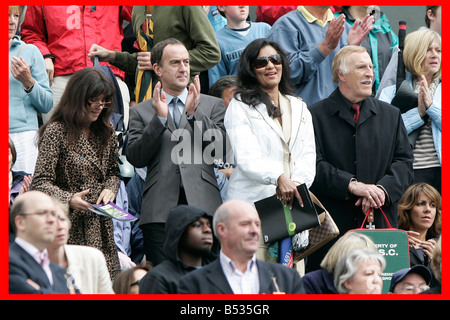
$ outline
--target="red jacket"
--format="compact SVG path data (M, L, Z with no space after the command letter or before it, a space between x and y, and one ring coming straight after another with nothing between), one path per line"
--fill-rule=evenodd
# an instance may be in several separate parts
M24 42L33 44L37 46L45 58L49 57L53 58L54 66L54 76L71 74L79 70L93 65L87 55L92 44L97 44L107 49L112 50L122 51L121 45L123 38L123 20L131 21L132 6L73 6L28 6L23 24L21 26L21 35ZM119 77L124 78L124 72L114 66L110 66L113 72Z

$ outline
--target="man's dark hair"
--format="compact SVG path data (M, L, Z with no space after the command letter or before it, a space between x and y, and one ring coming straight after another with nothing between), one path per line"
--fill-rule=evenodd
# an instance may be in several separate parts
M167 45L176 45L176 44L185 46L184 45L184 44L178 40L174 38L169 38L167 39L157 43L152 49L151 54L151 62L153 66L155 63L159 65L161 61L163 53L164 50Z
M210 88L208 92L208 95L214 96L222 99L223 91L228 88L230 87L237 86L238 82L237 80L237 76L231 75L227 75L223 76L213 84Z

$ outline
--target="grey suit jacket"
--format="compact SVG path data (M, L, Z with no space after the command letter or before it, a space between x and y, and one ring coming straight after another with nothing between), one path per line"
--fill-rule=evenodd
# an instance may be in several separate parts
M184 112L178 129L177 130L169 113L167 122L164 126L156 114L152 105L152 99L142 102L130 109L129 134L126 155L129 162L138 168L147 167L147 175L144 187L142 205L140 216L140 224L155 223L165 223L169 210L178 204L180 185L182 181L188 204L196 206L212 214L222 202L218 185L215 176L213 165L213 158L222 158L221 154L225 154L225 145L226 133L223 123L225 108L223 100L218 98L202 94L193 119L188 120ZM219 153L214 154L214 150Z
M234 294L227 280L220 263L220 257L213 262L197 270L191 272L182 277L179 284L177 294ZM273 279L275 277L279 290L287 294L305 294L302 280L297 271L282 265L274 263L256 260L258 270L260 286L259 294L272 294L277 291Z

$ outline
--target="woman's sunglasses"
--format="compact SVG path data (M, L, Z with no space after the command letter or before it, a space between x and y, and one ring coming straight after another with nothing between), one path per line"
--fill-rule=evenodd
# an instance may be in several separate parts
M257 69L261 68L266 67L270 59L270 62L275 65L279 65L282 64L282 58L280 54L275 54L268 57L262 57L256 58L253 62L253 66Z

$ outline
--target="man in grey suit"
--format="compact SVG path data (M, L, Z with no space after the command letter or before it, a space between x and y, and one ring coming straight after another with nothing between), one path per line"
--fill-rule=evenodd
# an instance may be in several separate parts
M260 226L260 221L258 213L253 205L241 200L230 200L221 205L215 213L213 220L214 235L220 240L221 248L219 258L200 269L191 272L183 276L180 281L177 293L184 294L305 294L303 283L299 273L295 270L279 264L257 260L255 254L259 246L259 239L261 235Z
M178 40L171 38L158 43L153 47L151 57L154 72L159 76L160 80L155 86L152 99L142 102L130 109L129 133L127 151L127 160L136 167L147 167L147 174L143 192L140 220L140 227L143 232L145 257L155 265L164 260L163 244L164 238L164 226L170 209L180 204L194 205L212 214L220 205L222 201L213 166L214 158L221 158L225 151L225 131L223 123L225 108L223 100L200 93L200 82L198 76L194 78L194 82L187 87L190 79L189 54L185 46Z

